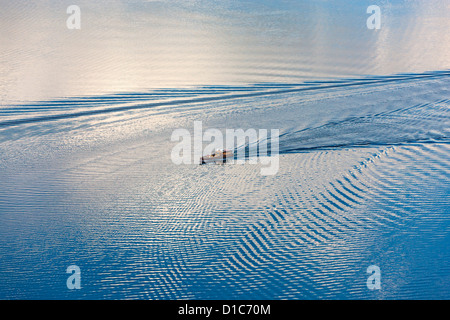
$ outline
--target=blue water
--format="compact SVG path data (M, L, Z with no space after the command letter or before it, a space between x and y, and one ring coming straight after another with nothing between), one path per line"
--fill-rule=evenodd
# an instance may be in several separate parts
M450 31L450 10L447 1L321 1L204 1L116 1L80 2L82 29L69 31L65 25L67 5L63 0L38 3L1 1L0 27L2 31L0 49L0 299L450 299L450 188ZM181 128L193 131L194 121L202 121L203 129L280 129L278 174L261 176L261 164L176 165L171 161L172 131ZM381 30L366 29L367 5L379 4L383 17ZM75 264L81 269L81 289L68 290L66 268ZM377 265L381 272L381 290L367 288L368 266Z

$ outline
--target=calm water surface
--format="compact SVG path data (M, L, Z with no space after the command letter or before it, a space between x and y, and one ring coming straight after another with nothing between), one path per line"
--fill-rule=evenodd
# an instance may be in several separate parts
M77 1L81 11L81 30L69 30L66 26L68 1L39 1L0 1L0 299L448 299L450 295L450 208L449 204L450 144L450 4L446 1L95 1ZM275 176L261 176L261 164L210 166L176 165L171 162L171 133L178 128L193 130L194 121L202 121L203 129L275 128L280 130L280 168ZM366 8L374 3L381 7L382 26L380 30L368 30ZM66 267L76 264L81 270L81 290L68 290ZM366 269L375 264L381 269L381 290L368 290Z

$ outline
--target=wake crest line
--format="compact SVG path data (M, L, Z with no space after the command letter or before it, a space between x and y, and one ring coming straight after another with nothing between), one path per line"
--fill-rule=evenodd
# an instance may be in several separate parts
M279 154L286 154L308 152L312 151L331 150L335 150L341 148L351 148L349 149L358 148L368 148L390 146L401 146L414 145L418 145L445 144L450 144L450 139L447 137L440 139L415 139L407 140L399 142L378 142L356 143L347 143L328 145L306 147L290 148L282 149L280 145Z
M395 82L399 82L411 80L426 80L441 77L450 76L450 71L443 71L441 72L415 74L408 76L396 75L374 80L354 80L350 82L339 83L324 85L318 85L306 87L258 92L230 94L212 97L203 97L170 101L150 103L127 105L125 106L83 111L66 114L59 114L43 116L31 118L10 120L0 122L0 127L7 127L30 123L66 119L92 115L133 110L153 108L163 106L180 105L184 104L208 102L219 101L242 98L263 96L298 92L347 87L361 86L366 85Z
M287 148L283 147L281 141L278 153L280 155L286 154L307 153L315 151L323 151L341 149L369 148L373 148L390 146L394 146L402 147L400 146L421 145L444 144L450 144L450 137L446 137L441 139L414 139L396 142L378 142L356 143L345 143L325 145L314 146L306 147L293 147ZM234 160L248 160L252 157L249 156L248 145L242 147L235 148L233 151L234 154L233 157ZM255 155L256 157L260 157L259 151L257 151ZM266 155L271 156L270 149ZM243 154L237 151L244 149ZM267 142L269 144L270 142L270 138Z

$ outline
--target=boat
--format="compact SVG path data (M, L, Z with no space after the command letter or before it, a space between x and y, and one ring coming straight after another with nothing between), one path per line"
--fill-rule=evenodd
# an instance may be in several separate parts
M225 163L228 159L233 157L233 152L229 150L220 149L216 149L214 152L209 155L203 156L202 156L200 160L200 164L215 163Z

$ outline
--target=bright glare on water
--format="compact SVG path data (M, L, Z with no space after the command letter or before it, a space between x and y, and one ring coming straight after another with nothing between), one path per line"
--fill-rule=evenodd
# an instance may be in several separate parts
M450 4L448 0L320 1L142 1L75 1L80 10L80 29L68 29L68 1L0 1L0 299L446 299L450 298L450 208L448 199L450 191ZM206 129L279 129L279 168L275 175L261 176L262 163L211 165L175 164L170 154L176 143L170 139L177 128L193 132L196 120ZM81 270L81 289L68 289L66 268L74 264ZM369 289L367 267L376 265L381 269L381 289ZM369 29L367 8L374 3L380 7L381 28Z

